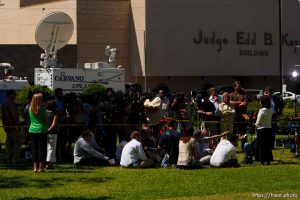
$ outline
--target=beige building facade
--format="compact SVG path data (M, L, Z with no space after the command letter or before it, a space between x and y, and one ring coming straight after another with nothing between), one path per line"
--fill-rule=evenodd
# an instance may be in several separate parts
M176 0L159 1L155 0L131 0L133 20L132 35L131 71L142 69L136 73L142 73L149 85L153 85L153 81L163 82L180 89L186 87L190 89L198 88L205 84L214 85L229 85L236 79L240 79L246 88L263 88L268 85L272 86L276 90L280 88L280 43L282 48L282 72L288 85L287 89L291 89L291 85L296 84L290 81L290 74L295 69L295 65L300 64L300 49L294 48L300 44L300 3L296 0L288 0L282 1L282 30L280 42L279 15L279 0L266 0L262 1L252 0L201 0L188 0L184 1Z
M106 61L104 50L107 45L120 49L120 53L117 58L119 64L126 68L126 82L140 82L145 89L151 88L161 83L165 83L174 90L189 90L203 87L203 85L229 85L236 79L240 79L246 88L263 88L268 85L276 89L280 88L280 59L279 48L281 43L282 51L282 59L283 73L288 83L290 74L300 62L300 49L296 48L300 43L300 6L297 0L284 0L282 7L282 37L280 42L279 21L279 6L277 0L245 0L241 1L237 0L166 0L162 1L156 0L0 0L0 62L11 62L16 68L16 74L33 78L33 68L39 66L40 54L44 51L37 46L34 38L36 26L41 19L51 12L61 11L66 13L72 18L75 28L68 45L58 51L59 61L66 67L83 67L85 62Z
M29 80L33 80L33 68L39 67L40 59L40 55L44 51L36 44L35 37L35 30L40 20L49 14L55 12L63 12L67 14L71 17L74 24L74 31L70 40L67 45L58 51L58 58L60 63L69 68L83 67L85 62L91 62L108 61L104 51L107 45L120 49L120 53L117 58L119 64L129 69L130 63L130 0L7 0L3 0L0 9L0 62L8 62L14 65L16 69L16 74L22 76L27 76ZM130 70L125 73L130 75Z

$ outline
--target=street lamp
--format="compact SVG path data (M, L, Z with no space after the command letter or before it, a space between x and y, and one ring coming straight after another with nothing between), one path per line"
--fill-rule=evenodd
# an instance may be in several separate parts
M299 75L298 71L294 70L292 73L292 76L294 79L297 78L298 74Z
M299 75L299 72L297 70L293 70L293 72L291 73L293 80L296 80ZM297 103L296 89L293 91L295 92L294 96L295 94L295 113L294 114L296 118L297 113L296 115L297 111L297 105L298 101Z

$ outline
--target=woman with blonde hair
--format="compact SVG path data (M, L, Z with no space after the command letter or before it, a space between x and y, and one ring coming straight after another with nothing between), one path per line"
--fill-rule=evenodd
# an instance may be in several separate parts
M45 106L43 104L43 97L42 93L38 93L33 95L30 105L29 110L30 123L29 132L31 143L32 153L32 157L34 169L34 172L43 172L46 159L47 151L47 135L49 123L48 117L47 115Z
M219 111L221 124L220 125L220 131L222 132L229 131L231 134L233 131L233 124L235 113L234 105L230 103L230 97L229 93L225 92L224 92L222 96L222 103L219 104Z

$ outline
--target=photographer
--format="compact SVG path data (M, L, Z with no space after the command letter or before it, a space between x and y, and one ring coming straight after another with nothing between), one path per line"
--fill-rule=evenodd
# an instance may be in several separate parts
M132 125L130 125L129 130L128 130L130 134L133 130L139 130L140 126L141 123L145 123L146 119L143 103L142 97L143 98L145 94L143 93L139 94L137 90L132 89L128 92L129 114L128 112L127 123Z
M160 97L157 93L153 92L152 92L149 97L151 98L147 98L144 102L144 106L146 113L148 124L152 126L153 133L153 137L158 138L159 134L159 121L163 118L162 111L162 101Z
M107 88L106 93L106 99L104 104L105 106L105 123L107 124L104 128L105 133L104 135L105 147L107 151L107 155L112 158L115 154L116 148L117 137L119 137L119 141L122 141L124 137L125 133L125 129L123 125L124 124L126 123L126 119L128 114L128 111L124 111L129 109L129 104L124 100L122 92L117 92L116 94L112 88Z
M190 98L187 98L185 93L184 92L180 92L176 94L176 95L173 99L173 101L169 101L173 103L171 103L170 108L174 113L179 121L179 124L181 131L185 129L184 128L193 126L192 125L191 116L191 103Z

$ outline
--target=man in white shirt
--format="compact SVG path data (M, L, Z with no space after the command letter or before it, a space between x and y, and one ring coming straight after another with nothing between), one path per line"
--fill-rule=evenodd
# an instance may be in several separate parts
M148 119L149 124L158 124L161 119L163 118L162 111L162 101L159 95L155 95L152 99L147 99L144 101L144 105L146 110L146 112ZM154 95L154 93L151 94Z
M131 141L126 144L123 149L121 157L120 165L123 167L142 167L140 168L152 167L154 163L153 160L147 158L143 149L142 145L139 140L140 140L140 133L137 131L133 131L131 134Z
M99 151L102 149L96 144L93 133L89 130L85 130L81 135L77 141L76 141L73 154L74 154L74 164L79 165L113 165L115 164L115 160L109 158Z
M220 141L210 159L210 165L213 167L239 167L238 161L236 157L236 149L238 138L238 136L233 134L231 134L226 137L229 139L224 139Z
M151 98L145 100L144 103L144 107L146 111L147 120L149 125L150 125L153 132L153 137L157 139L159 136L159 124L160 120L165 116L163 116L162 107L162 100L160 96L161 95L155 94L153 91L150 95Z

